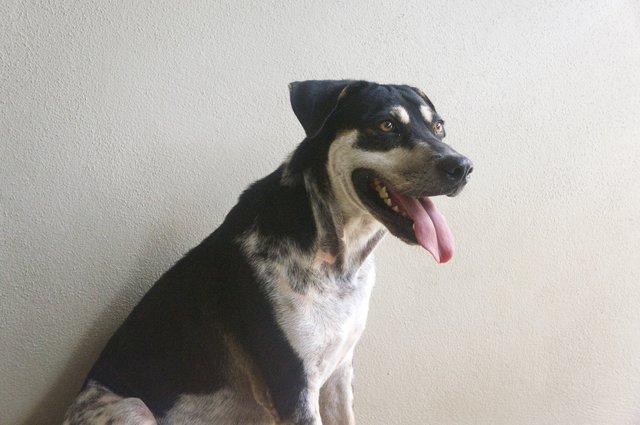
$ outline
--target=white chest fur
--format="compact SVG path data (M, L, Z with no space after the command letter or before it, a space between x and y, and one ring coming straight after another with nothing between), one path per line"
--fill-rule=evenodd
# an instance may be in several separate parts
M318 388L323 385L336 368L346 359L350 359L354 348L364 329L368 312L369 299L375 278L373 260L369 257L355 274L347 279L334 277L329 273L311 278L322 279L317 285L308 285L308 290L303 292L293 291L289 273L278 274L270 284L269 292L275 308L276 318L293 348L302 359L309 384Z
M317 394L322 386L343 361L350 361L354 348L365 326L368 310L369 300L375 277L372 256L366 260L352 278L344 280L333 278L322 272L312 276L306 275L305 279L323 279L319 282L307 281L308 291L296 291L297 284L291 281L292 277L301 275L291 272L290 268L298 258L293 255L280 257L281 261L255 261L253 265L265 281L268 293L273 304L278 323L303 363L307 380L310 409L318 414ZM234 417L233 423L272 424L272 420L258 404L249 406L232 391L223 391L208 395L184 394L158 423L188 423L196 425L229 423L229 418ZM250 235L245 241L245 247L255 241Z
M367 317L369 301L375 278L373 257L369 256L351 273L342 276L334 272L331 266L332 258L327 252L319 251L314 254L301 253L291 245L269 246L269 255L264 255L266 250L261 237L254 231L247 234L239 241L261 279L274 308L276 319L291 346L302 360L309 384L318 390L338 366L352 355L353 349L364 329Z

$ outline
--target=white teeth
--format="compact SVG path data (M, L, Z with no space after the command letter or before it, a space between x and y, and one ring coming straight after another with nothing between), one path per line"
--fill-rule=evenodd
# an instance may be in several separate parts
M376 177L373 181L373 185L379 196L384 202L387 206L391 208L394 212L398 213L407 218L406 212L400 210L399 206L395 205L389 195L387 187L378 179Z
M387 188L378 181L374 181L375 188L379 195L383 200L388 198L389 196L387 190Z

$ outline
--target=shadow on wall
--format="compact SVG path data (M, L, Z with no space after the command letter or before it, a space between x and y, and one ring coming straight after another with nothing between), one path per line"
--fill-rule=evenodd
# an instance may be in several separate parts
M179 258L169 258L175 254L169 247L168 241L174 241L178 240L174 229L170 232L151 238L142 251L137 263L123 287L90 325L78 344L71 354L65 367L54 383L33 409L27 419L23 421L20 425L61 425L66 410L79 391L87 374L108 340L138 301L155 282L159 275L169 268L166 264L174 264ZM153 261L148 260L153 257Z

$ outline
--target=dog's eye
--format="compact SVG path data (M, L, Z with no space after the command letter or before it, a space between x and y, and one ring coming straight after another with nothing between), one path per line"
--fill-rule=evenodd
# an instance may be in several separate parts
M440 122L436 122L433 127L434 131L437 135L439 135L443 134L444 130L444 128L443 123L439 121Z
M378 128L384 132L390 132L395 131L396 128L393 122L389 120L384 120L386 121L383 121L378 124Z

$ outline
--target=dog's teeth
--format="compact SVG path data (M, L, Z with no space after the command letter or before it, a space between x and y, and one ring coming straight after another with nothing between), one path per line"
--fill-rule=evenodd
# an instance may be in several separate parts
M388 198L388 195L385 188L384 187L382 188L376 188L376 192L377 191L380 198L384 199Z
M387 204L390 208L392 205L391 200L389 198L385 198L384 200L385 204Z
M399 213L400 212L399 207L394 205L392 208L392 210L396 212L397 213Z

